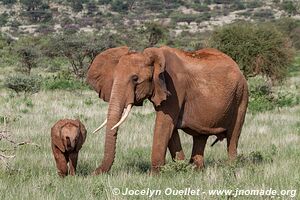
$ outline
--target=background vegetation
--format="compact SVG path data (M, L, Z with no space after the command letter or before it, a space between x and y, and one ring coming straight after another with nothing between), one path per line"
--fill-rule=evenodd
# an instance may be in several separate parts
M5 130L18 141L32 141L40 146L23 146L12 150L7 142L0 138L0 150L9 149L5 154L15 154L16 158L7 160L8 167L0 160L0 199L123 199L112 195L111 191L112 187L141 189L149 187L153 189L163 189L170 186L181 188L194 186L203 189L238 188L242 189L271 187L275 189L300 189L299 162L295 158L299 157L300 147L299 139L300 89L300 41L299 2L295 1L220 0L186 1L177 0L173 1L165 0L160 1L148 0L137 1L79 0L66 1L62 0L36 0L32 1L0 0L0 131ZM166 45L191 51L206 47L215 47L230 55L238 64L247 78L250 92L250 101L246 121L241 138L239 158L235 165L227 165L226 160L225 142L217 144L214 148L207 147L206 156L206 169L201 172L194 172L191 166L185 163L172 163L169 157L161 177L149 177L151 144L154 121L154 110L148 101L144 107L135 109L121 129L118 140L117 155L111 174L98 177L88 176L99 163L103 150L104 135L89 135L79 159L79 175L62 180L57 178L54 164L50 149L49 132L51 126L60 118L81 118L90 133L106 116L107 104L101 102L84 81L87 68L97 54L107 48L124 45L140 51L147 47ZM191 137L181 133L187 160L191 150ZM172 197L163 196L156 199L167 199ZM207 196L202 199L216 199ZM209 143L215 138L210 138Z

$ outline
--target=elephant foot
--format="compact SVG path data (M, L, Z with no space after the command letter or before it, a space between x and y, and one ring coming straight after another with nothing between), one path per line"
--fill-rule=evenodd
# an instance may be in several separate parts
M203 156L199 155L196 155L192 157L190 161L190 163L192 163L196 166L196 170L200 170L204 169L204 161Z
M150 175L153 176L159 175L160 173L160 167L154 166L152 166L150 171Z
M98 169L97 167L97 169L93 171L91 175L94 176L95 176L105 173L100 166Z

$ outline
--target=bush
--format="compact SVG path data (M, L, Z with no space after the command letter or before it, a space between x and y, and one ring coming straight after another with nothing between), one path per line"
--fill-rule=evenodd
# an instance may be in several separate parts
M283 19L276 20L274 23L279 30L290 37L291 41L292 41L293 47L299 50L300 48L300 20L298 20L291 18L281 18Z
M111 3L111 9L116 12L127 12L127 11L129 7L128 3L126 1L120 0L113 0Z
M30 94L36 93L40 90L41 86L41 78L37 76L29 76L20 74L18 75L10 76L6 78L4 85L5 87L15 91L18 94L22 92L26 93L25 94L29 93Z
M253 17L255 19L263 21L270 20L270 19L274 19L274 17L273 10L269 9L261 9L261 10L254 12Z
M195 22L200 22L205 20L209 20L211 18L210 14L205 12L201 14L186 14L175 12L173 12L170 16L170 17L175 23L182 22L188 22L186 23Z
M1 0L4 5L12 5L16 3L18 1L16 0Z
M283 80L287 74L289 65L291 64L293 56L293 51L291 47L289 39L286 37L272 25L266 24L257 25L243 22L245 23L237 23L220 28L213 33L209 40L209 46L216 48L229 55L236 61L246 77L255 76L259 74L268 77L273 81L278 80Z
M271 83L262 77L254 77L256 78L252 78L248 81L250 92L249 105L248 107L249 111L254 113L267 111L272 109L296 105L300 103L300 98L297 91L297 86L294 86L290 88L280 88L275 91L272 90Z
M281 6L283 10L285 10L290 16L293 15L297 14L297 9L298 11L297 5L294 5L296 4L292 1L290 0L286 0L284 1L283 1Z
M273 109L274 105L273 101L274 101L271 88L271 84L267 83L267 81L261 77L256 77L254 78L253 78L248 81L250 94L249 103L248 109L252 112L261 112Z
M1 14L0 15L0 25L1 27L6 25L7 21L8 23L9 16L6 12Z
M72 77L70 73L65 71L63 71L54 76L45 78L43 82L43 88L46 90L58 90L56 89L65 90L86 89L89 87L84 83Z

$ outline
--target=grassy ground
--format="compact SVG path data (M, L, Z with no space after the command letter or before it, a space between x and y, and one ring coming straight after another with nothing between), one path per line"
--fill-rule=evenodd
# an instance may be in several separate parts
M98 165L101 161L104 143L104 131L93 135L91 133L105 118L107 105L99 100L93 91L73 92L68 91L40 92L28 98L14 96L6 90L0 88L0 118L4 116L8 118L7 128L14 139L18 141L30 141L40 145L40 148L32 145L21 146L17 149L15 158L11 160L9 170L0 164L0 199L144 199L148 197L142 195L136 196L113 195L112 190L117 188L124 192L126 188L133 189L155 189L164 192L166 188L179 189L192 188L207 192L199 196L159 195L153 199L232 199L228 196L211 196L206 193L211 189L254 189L295 190L300 188L300 106L288 107L257 114L248 113L246 119L239 145L239 158L236 164L227 164L226 142L217 143L213 148L207 145L205 158L206 166L203 171L195 172L185 163L173 163L168 153L167 164L160 176L155 177L149 176L151 148L155 114L153 108L149 103L140 108L135 108L126 122L120 128L118 138L116 160L110 173L94 177L89 175ZM79 158L78 173L77 177L58 178L50 146L50 128L60 118L76 118L78 117L82 120L90 133L81 151ZM180 133L187 159L191 153L192 138L184 133ZM300 83L299 74L294 74L286 84L291 85L296 85ZM268 199L272 196L240 196L236 199ZM0 149L7 148L8 144L2 141ZM290 199L291 194L286 196L277 196L281 199ZM0 130L4 129L3 120L0 119ZM300 199L299 190L293 199ZM211 144L214 138L210 138L208 144Z

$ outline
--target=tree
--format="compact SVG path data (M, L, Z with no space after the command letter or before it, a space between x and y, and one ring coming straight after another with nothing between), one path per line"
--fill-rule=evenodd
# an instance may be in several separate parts
M127 1L119 0L113 0L111 3L111 9L116 12L127 12L129 8L129 5Z
M80 0L72 0L71 2L71 6L74 12L79 12L83 10L83 5L82 4L84 3Z
M38 40L37 38L29 37L25 37L23 38L22 38L18 41L15 42L14 47L18 56L20 65L21 72L23 72L28 75L30 75L32 68L38 67L37 66L37 61L39 57Z
M93 1L91 1L87 3L87 7L88 13L86 14L90 15L93 15L98 9L95 2Z
M213 33L209 41L209 46L216 48L229 55L236 61L246 77L255 76L260 74L269 78L274 81L277 80L282 80L287 74L287 70L293 58L293 53L289 39L286 37L271 24L267 24L257 25L249 23L238 23L220 28Z
M282 9L286 11L289 15L289 16L297 14L297 10L298 10L296 5L295 5L293 1L287 0L289 1L283 1L282 5Z
M52 53L51 55L48 51L48 55L55 56L61 56L66 57L71 66L70 70L77 78L82 80L85 76L87 69L89 65L97 54L105 49L114 47L118 45L115 38L112 34L106 33L100 36L92 34L82 33L76 33L74 34L61 34L52 38L50 43L49 48Z
M168 29L165 27L157 23L152 23L154 22L145 24L145 27L140 33L146 36L148 42L147 47L150 47L155 45L165 38L166 38L167 32L168 34Z
M12 5L16 3L18 1L16 0L0 0L2 1L4 5Z
M20 1L23 5L25 7L25 11L23 14L28 17L29 17L32 22L43 22L48 21L52 19L52 13L48 4L44 3L43 0L20 0Z

